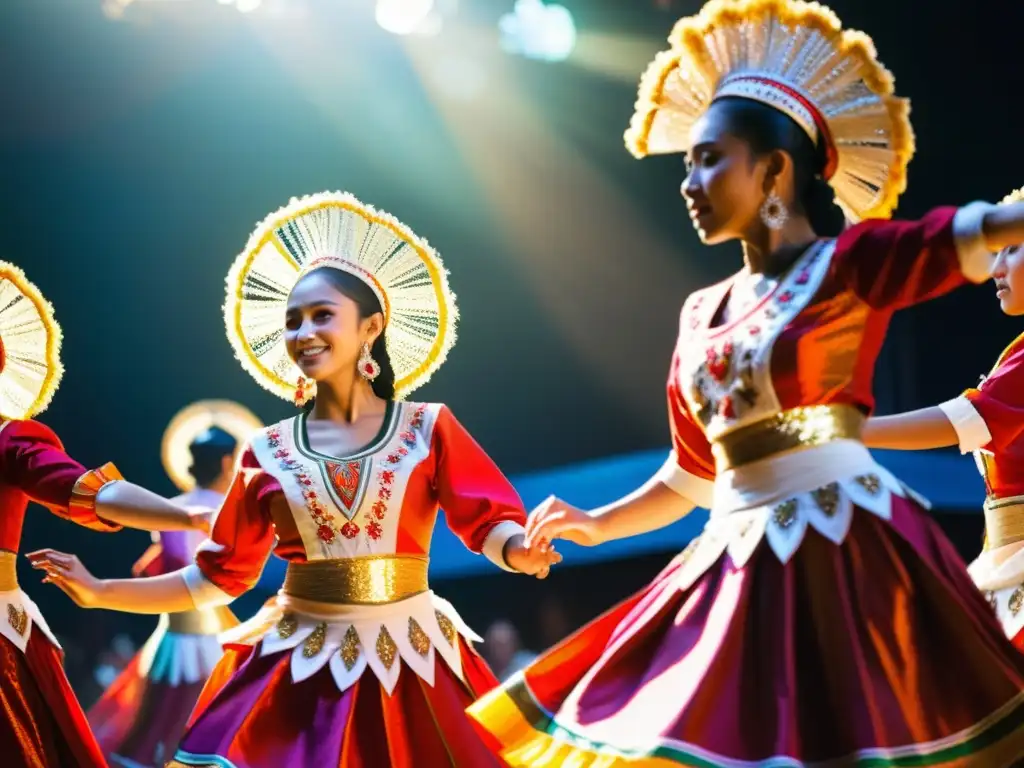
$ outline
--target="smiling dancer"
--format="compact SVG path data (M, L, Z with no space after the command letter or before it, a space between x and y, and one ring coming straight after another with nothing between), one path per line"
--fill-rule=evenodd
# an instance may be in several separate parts
M514 489L445 405L403 401L442 364L455 339L456 308L441 261L426 243L399 222L345 194L323 194L295 201L262 222L229 274L226 313L229 336L244 367L268 390L306 405L303 413L262 430L244 449L235 479L217 516L210 541L200 547L195 564L173 574L137 580L97 581L72 557L50 552L35 561L81 605L144 613L187 610L226 603L254 585L271 550L290 563L278 601L236 632L204 692L172 765L229 768L369 768L439 766L482 768L501 765L475 732L464 708L498 682L469 642L479 640L449 604L427 587L428 554L438 508L467 547L488 556L498 567L544 576L559 555L524 547L525 512Z

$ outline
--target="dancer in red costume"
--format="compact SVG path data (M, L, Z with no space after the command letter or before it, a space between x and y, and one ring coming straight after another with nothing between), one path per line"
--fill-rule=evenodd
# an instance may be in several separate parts
M88 720L109 763L119 768L154 768L164 765L174 752L205 683L222 656L219 634L239 624L227 606L214 607L161 615L158 626L131 663L88 712ZM183 493L172 501L181 505L218 508L233 478L235 460L238 448L263 426L251 412L234 402L219 400L208 400L195 403L177 414L166 429L162 446L163 468ZM199 531L167 531L154 534L154 542L132 569L135 576L153 576L172 572L189 565L205 536Z
M539 546L559 536L590 544L658 528L703 505L712 511L706 529L651 585L552 649L469 711L501 745L502 758L523 768L659 766L924 766L1006 768L1024 755L1024 657L1009 644L956 553L914 494L875 462L860 438L864 417L872 410L872 371L893 312L989 276L993 251L1024 240L1024 206L939 208L918 221L885 221L903 188L912 142L906 103L892 95L893 82L865 35L843 30L831 10L797 0L711 0L697 16L682 20L644 79L627 143L635 154L687 152L690 170L681 190L704 242L742 241L746 266L734 276L685 300L667 388L674 449L662 472L628 498L590 513L552 499L530 516L528 541Z
M922 450L958 445L963 453L972 452L987 488L984 506L986 534L983 552L968 568L978 588L983 590L1006 633L1016 647L1024 652L1024 333L1003 351L989 375L975 388L968 389L962 395L937 406L906 413L869 419L864 435L865 443L871 447L905 450ZM1014 245L999 252L992 274L1003 313L1013 316L1024 316L1024 249ZM1005 197L1004 204L1024 202L1024 189Z
M209 681L171 765L230 768L413 768L440 766L484 768L501 764L476 733L464 708L498 682L470 643L479 640L449 603L428 589L427 571L431 537L440 506L450 527L472 551L481 552L501 568L545 576L558 554L524 547L525 512L513 487L445 405L402 400L440 366L454 341L456 309L439 256L401 223L345 194L324 194L298 200L264 220L229 274L226 312L229 336L244 367L270 391L307 404L302 414L264 429L245 446L233 484L194 565L173 574L138 580L96 581L75 558L51 551L36 562L81 605L139 612L177 611L227 603L254 585L271 550L289 563L281 596L252 620L224 636L226 654Z
M4 765L46 768L91 768L106 765L79 704L63 672L61 649L35 604L19 587L15 565L28 502L35 501L63 518L95 530L116 531L125 526L154 530L168 529L187 530L206 524L203 518L123 480L111 463L90 471L67 455L54 432L31 418L46 408L61 378L60 331L49 305L16 266L0 261L0 501L0 760Z

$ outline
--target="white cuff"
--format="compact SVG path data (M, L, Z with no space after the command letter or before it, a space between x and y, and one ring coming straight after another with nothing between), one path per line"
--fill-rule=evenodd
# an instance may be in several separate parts
M223 591L208 579L204 575L197 565L191 564L180 571L185 584L189 591L196 609L229 605L236 598Z
M674 449L654 477L677 493L696 505L705 509L711 509L713 499L714 483L710 480L698 477L688 472L680 467Z
M954 216L952 226L961 272L970 282L983 283L990 277L994 256L986 244L983 229L985 215L997 206L982 202L975 202L959 209Z
M515 572L506 562L504 556L504 547L508 540L518 534L525 534L525 528L517 522L511 521L502 521L492 528L485 539L481 552L496 565L506 571Z
M974 406L964 395L942 403L938 406L949 420L957 435L960 449L962 454L970 453L981 448L989 443L992 437L986 423Z

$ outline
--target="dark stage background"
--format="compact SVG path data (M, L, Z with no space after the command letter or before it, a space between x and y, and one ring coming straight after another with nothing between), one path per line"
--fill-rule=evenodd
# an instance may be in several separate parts
M0 257L19 263L52 301L64 329L65 382L43 419L57 430L72 453L91 466L112 459L127 477L168 495L174 491L159 465L161 431L177 409L201 397L235 398L269 421L289 415L291 407L260 390L233 359L220 319L224 274L257 220L295 195L339 187L395 214L430 240L445 257L462 312L460 339L443 371L416 397L446 402L509 474L667 444L663 384L681 303L687 293L738 268L739 248L699 246L678 193L684 167L678 157L635 162L621 146L639 74L679 16L698 10L698 0L564 0L581 30L576 53L565 63L542 63L511 56L498 47L496 21L512 0L462 0L457 15L437 38L398 38L376 27L368 1L310 0L305 20L243 14L209 0L136 4L116 23L102 14L99 0L5 0L0 6ZM916 217L933 205L999 198L1024 182L1017 136L1022 75L1018 41L1024 10L1015 4L835 0L831 5L847 25L868 31L912 106L919 147L898 215ZM1021 327L1001 316L990 285L961 291L898 316L878 370L879 410L905 409L938 402L974 383ZM547 585L512 582L508 576L439 585L477 627L509 612L535 645L546 642L527 621L536 597L559 594L574 625L641 584L668 560L659 555L556 574ZM69 662L87 669L116 628L142 639L153 620L76 611L62 595L26 576L27 588L70 647ZM148 543L144 533L102 536L67 525L33 508L22 551L46 545L77 551L101 575L123 575ZM483 87L472 99L448 94L456 73L474 66L483 72ZM977 548L977 518L950 527L965 553Z

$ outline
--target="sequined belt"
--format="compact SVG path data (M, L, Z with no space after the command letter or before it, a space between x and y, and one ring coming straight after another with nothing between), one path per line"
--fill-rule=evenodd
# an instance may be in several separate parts
M995 549L1008 544L1024 541L1024 496L1014 496L1001 498L987 497L983 506L985 518L986 532L986 549Z
M712 444L712 451L718 472L732 469L794 449L821 445L843 439L859 440L865 418L861 411L849 405L814 405L787 410L724 435Z
M170 632L193 635L216 635L237 625L238 621L232 612L225 606L212 608L168 614L168 622L167 627Z
M397 602L427 591L428 585L427 577L429 558L425 556L403 555L376 555L350 558L316 560L304 562L292 562L288 565L282 590L284 595L304 601L340 605L379 605Z
M5 550L0 550L0 592L14 591L19 589L16 571L17 553Z

